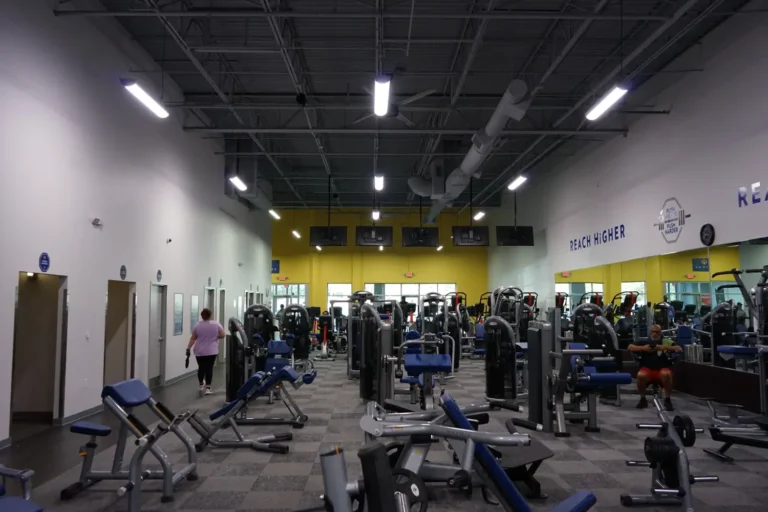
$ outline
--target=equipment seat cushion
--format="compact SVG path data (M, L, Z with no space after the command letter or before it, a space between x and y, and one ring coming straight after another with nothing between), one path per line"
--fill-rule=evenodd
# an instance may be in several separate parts
M577 388L592 388L631 384L632 380L631 374L627 373L599 373L595 367L586 366L584 370L587 377L579 380Z
M451 357L446 354L426 354L420 353L418 354L405 354L404 359L404 365L407 372L411 375L419 375L425 371L436 372L449 372L452 368L452 364Z
M290 359L284 358L268 358L265 362L265 369L270 372L274 372L280 370L285 367L290 367L291 362Z
M112 430L111 427L87 421L78 421L70 426L70 432L79 434L102 437L109 436Z
M267 379L262 382L258 394L262 395L267 393L278 385L283 381L296 382L299 378L299 376L293 368L289 366L284 366L270 375Z
M257 387L261 382L264 378L266 374L260 371L253 374L239 389L236 394L236 400L245 399L250 391Z
M756 356L758 353L758 347L753 347L737 345L722 345L717 347L717 351L720 353L723 353L735 355L741 355Z
M144 383L137 379L132 379L124 381L104 387L101 395L102 399L110 397L122 407L135 407L146 403L152 397L151 392Z
M420 382L417 376L403 376L400 380L401 383L406 384L412 385L416 385Z
M302 380L303 384L311 384L315 379L317 375L317 371L316 369L311 372L302 376Z
M4 512L44 512L43 507L33 502L25 500L20 497L5 497L0 499L0 509Z
M484 338L484 328L483 324L476 324L475 327L475 336L476 340L483 340Z
M290 345L286 341L280 340L273 340L268 342L267 351L269 355L286 355L290 354L292 350Z
M497 498L506 502L510 509L522 512L531 512L532 510L508 475L486 445L475 443L475 460L482 468L501 493ZM591 492L579 491L550 509L553 512L583 512L590 509L596 502L596 497ZM442 406L447 416L456 427L467 430L472 429L470 422L450 395L446 394L442 397Z

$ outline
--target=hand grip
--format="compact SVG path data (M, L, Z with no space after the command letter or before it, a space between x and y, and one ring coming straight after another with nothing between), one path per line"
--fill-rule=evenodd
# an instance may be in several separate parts
M501 409L509 410L515 412L523 412L522 406L515 404L509 402L504 400L498 399L488 399L489 404L493 407Z
M543 431L543 425L537 423L532 421L527 420L520 418L513 418L512 423L516 426L522 427L531 430L539 432Z

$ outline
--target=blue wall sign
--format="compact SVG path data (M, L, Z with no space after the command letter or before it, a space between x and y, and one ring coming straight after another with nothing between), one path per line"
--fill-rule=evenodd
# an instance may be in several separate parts
M709 267L709 258L692 258L692 267L693 271L704 272L709 272L710 268Z
M622 224L605 229L601 231L597 231L592 234L587 234L569 241L570 245L570 251L577 251L586 249L593 246L597 246L617 241L626 237L625 226Z
M157 282L161 282L162 278L162 272L163 271L159 270L157 272L156 278L157 276Z
M272 264L271 271L272 274L279 274L280 272L280 260L272 260Z
M757 204L763 202L768 202L768 189L763 196L763 194L760 189L761 185L760 181L752 184L749 188L745 187L739 187L738 192L738 208L749 206L751 204Z
M49 253L43 252L39 257L39 265L40 271L45 273L49 270L50 266L50 258L48 254Z

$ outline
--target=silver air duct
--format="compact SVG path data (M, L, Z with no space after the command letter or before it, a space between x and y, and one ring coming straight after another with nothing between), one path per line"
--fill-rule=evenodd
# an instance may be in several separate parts
M445 179L445 190L443 195L435 200L425 220L426 224L434 222L441 211L459 196L467 187L471 178L480 176L478 170L493 148L496 140L499 136L510 118L519 121L524 117L530 103L527 84L520 80L513 80L506 90L485 128L476 132L472 138L472 146L459 166ZM412 186L413 193L419 194Z

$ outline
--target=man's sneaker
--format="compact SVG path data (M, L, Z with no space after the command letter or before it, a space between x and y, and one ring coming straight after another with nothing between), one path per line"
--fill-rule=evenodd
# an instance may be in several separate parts
M637 409L643 409L648 407L648 402L646 397L642 395L637 405L636 406Z
M672 403L671 398L668 397L664 399L664 408L667 409L665 410L670 412L674 411L674 407Z
M202 393L203 393L205 389L205 385L204 384L200 384L199 387L199 392Z
M213 392L210 387L206 387L205 390L205 395L212 395L213 393Z

